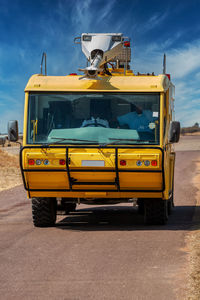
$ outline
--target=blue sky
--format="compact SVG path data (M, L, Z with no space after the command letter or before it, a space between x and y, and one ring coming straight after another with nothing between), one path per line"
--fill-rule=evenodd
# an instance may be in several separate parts
M85 58L79 46L73 43L73 39L83 32L121 32L131 38L132 52L132 61L131 65L134 72L149 72L162 73L163 52L167 54L167 73L171 74L172 80L176 87L176 119L181 121L181 126L188 126L200 121L200 1L192 0L173 1L169 0L163 1L125 0L27 0L0 0L0 132L6 132L7 120L18 119L22 131L23 115L24 89L29 78L32 74L40 72L41 55L44 50L47 54L47 74L52 75L65 75L76 71L80 68L85 66Z

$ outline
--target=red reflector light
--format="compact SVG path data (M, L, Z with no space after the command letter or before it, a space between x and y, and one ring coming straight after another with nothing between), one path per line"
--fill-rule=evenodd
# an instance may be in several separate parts
M68 75L73 76L77 75L77 73L71 73Z
M130 47L130 41L125 41L124 43L124 47Z
M60 159L59 162L60 165L65 165L65 163L66 163L64 159Z
M152 166L157 166L157 160L152 160L151 163Z
M120 165L122 166L126 166L126 161L124 160L120 160Z
M29 165L34 165L35 163L34 159L29 159L28 162Z
M166 75L170 81L171 78L171 75L170 74L166 74Z

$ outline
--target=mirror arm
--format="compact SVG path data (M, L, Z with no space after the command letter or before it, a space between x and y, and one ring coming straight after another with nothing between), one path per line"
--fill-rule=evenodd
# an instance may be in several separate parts
M169 145L174 144L171 142L169 142L164 145L164 150L166 150Z
M19 144L20 145L20 149L22 149L22 143L17 141L15 143Z

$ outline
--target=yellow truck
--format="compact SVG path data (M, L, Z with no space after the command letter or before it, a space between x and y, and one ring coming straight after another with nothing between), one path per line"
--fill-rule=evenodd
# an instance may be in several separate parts
M74 73L67 76L47 76L45 67L45 74L32 75L25 89L25 96L23 142L20 152L20 164L24 186L32 203L33 224L38 227L51 226L55 225L58 206L67 213L76 209L77 203L94 204L127 203L133 199L137 201L139 213L143 213L145 224L165 224L173 206L174 173L175 157L173 143L178 142L180 133L180 123L174 120L174 87L170 79L169 74L165 74L165 63L162 75L133 73L130 69L131 52L130 47L130 39L120 33L100 34L92 34L86 33L75 39L75 43L80 43L87 60L87 67L83 69L84 75L80 76ZM18 141L18 126L17 121L10 121L8 125L8 136L10 141Z

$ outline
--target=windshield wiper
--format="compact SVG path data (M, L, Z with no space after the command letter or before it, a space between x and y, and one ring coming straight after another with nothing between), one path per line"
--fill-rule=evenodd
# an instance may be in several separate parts
M121 141L125 141L130 142L128 141L135 142L145 142L147 143L152 142L156 142L152 140L148 140L132 139L126 139L120 138L122 139L113 138L109 138L109 140L113 140L113 142L109 142L102 145L102 146L111 145L117 144L121 142Z
M60 138L54 137L51 139L55 139L59 141L53 142L51 142L42 144L42 147L48 147L49 145L53 145L61 143L64 141L72 141L83 142L98 143L98 141L92 140L79 139L67 138Z

